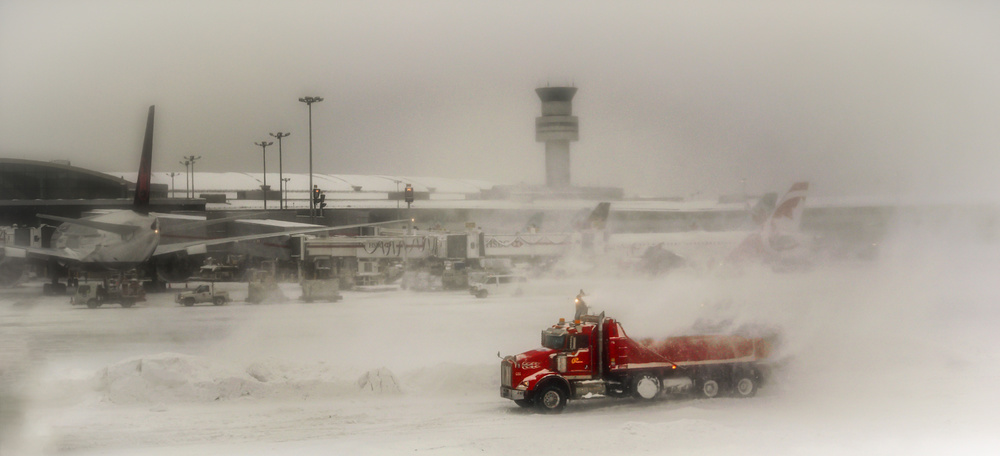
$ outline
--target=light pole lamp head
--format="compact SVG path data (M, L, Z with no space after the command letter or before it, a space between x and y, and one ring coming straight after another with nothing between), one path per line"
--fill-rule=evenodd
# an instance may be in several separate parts
M322 97L314 97L308 96L310 97L303 97L299 98L299 101L310 105L313 103L320 102L324 101Z
M292 133L277 132L279 133L269 133L270 135L271 136L279 139L280 142L281 138L289 136Z

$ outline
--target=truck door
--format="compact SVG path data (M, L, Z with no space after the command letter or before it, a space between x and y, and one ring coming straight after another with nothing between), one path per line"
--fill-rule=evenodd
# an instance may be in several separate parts
M589 335L578 334L571 335L568 342L570 351L566 354L567 360L567 366L566 375L577 376L592 376L595 369L593 357L593 350L589 345Z

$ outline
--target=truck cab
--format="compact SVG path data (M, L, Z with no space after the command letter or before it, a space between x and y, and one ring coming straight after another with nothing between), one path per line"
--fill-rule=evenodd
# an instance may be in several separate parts
M571 323L563 319L541 332L541 347L530 351L504 358L501 368L501 396L512 399L521 407L538 405L545 411L560 411L570 397L580 398L593 395L603 395L607 393L606 382L598 381L602 376L603 359L602 335L607 326L613 324L613 321L602 316L585 316L580 320Z

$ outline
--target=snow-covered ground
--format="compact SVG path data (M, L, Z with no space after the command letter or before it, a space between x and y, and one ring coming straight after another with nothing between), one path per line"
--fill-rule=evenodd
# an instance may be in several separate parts
M151 295L149 301L129 310L111 306L93 310L68 305L68 298L42 297L37 283L0 291L0 454L146 455L289 454L539 454L546 452L609 454L811 454L999 454L1000 356L1000 290L994 277L1000 263L997 243L945 244L940 238L916 236L885 247L878 262L818 266L807 272L781 274L756 268L707 274L682 271L658 278L583 277L534 280L525 296L477 299L463 292L345 292L341 302L299 304L295 284L283 284L287 302L258 305L235 302L223 307L174 305L171 295ZM541 329L573 313L572 298L583 287L592 308L618 318L632 337L660 337L686 330L700 319L779 325L785 334L778 356L783 365L755 399L706 399L670 398L648 403L609 399L571 402L563 415L537 415L499 397L499 353L512 354L536 347ZM246 295L246 284L223 284L239 300Z

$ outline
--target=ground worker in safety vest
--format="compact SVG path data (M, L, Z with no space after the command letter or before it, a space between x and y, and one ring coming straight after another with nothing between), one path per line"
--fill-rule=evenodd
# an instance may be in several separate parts
M587 314L589 310L587 304L583 301L583 296L585 296L584 291L581 289L575 300L575 313L574 320L580 320L582 316Z

